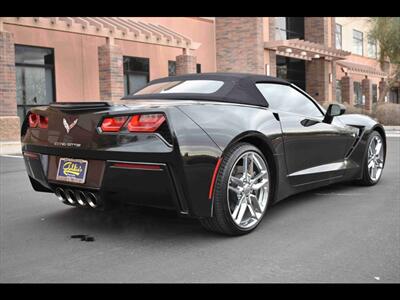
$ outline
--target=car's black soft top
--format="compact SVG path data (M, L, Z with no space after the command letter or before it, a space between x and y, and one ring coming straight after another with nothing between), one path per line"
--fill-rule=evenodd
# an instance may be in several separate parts
M274 77L264 75L241 73L201 73L199 74L189 74L177 76L172 76L153 80L147 84L150 85L165 82L175 81L196 80L214 80L223 81L224 85L214 93L203 94L199 93L165 93L130 95L123 97L122 100L143 99L162 99L185 100L195 100L216 101L236 103L255 105L268 107L268 105L265 99L255 85L255 83L265 82L289 84L287 81Z

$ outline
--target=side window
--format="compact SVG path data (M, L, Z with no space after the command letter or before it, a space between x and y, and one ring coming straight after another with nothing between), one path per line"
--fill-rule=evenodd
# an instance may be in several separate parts
M319 117L323 116L323 115L316 105L308 98L294 88L288 85L268 83L258 83L256 85L259 90L267 101L269 105L272 109L294 113L306 116L310 116Z

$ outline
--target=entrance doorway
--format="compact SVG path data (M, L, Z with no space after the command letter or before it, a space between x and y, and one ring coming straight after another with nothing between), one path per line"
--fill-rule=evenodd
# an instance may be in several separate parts
M277 77L284 79L294 84L305 91L306 86L305 71L305 60L302 60L289 57L281 56L277 55L276 58L277 73Z

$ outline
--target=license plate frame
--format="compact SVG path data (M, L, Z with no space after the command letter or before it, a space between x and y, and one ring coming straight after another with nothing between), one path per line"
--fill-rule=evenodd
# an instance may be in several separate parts
M88 167L88 161L82 159L64 158L60 158L58 164L56 176L56 180L60 181L73 183L84 184L86 180L87 171Z

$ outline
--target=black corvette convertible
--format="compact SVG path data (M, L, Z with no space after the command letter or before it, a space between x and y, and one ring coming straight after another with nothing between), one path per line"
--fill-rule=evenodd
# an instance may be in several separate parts
M22 126L22 148L28 176L35 191L54 193L63 203L74 206L107 209L118 203L124 203L173 209L180 213L198 218L206 229L230 235L238 235L250 232L259 224L269 206L293 194L337 182L352 181L367 185L374 185L380 180L385 161L386 138L383 126L365 115L345 114L343 105L333 103L326 110L302 90L284 80L261 75L226 73L207 73L169 77L151 81L148 85L118 102L77 102L59 103L30 109Z

